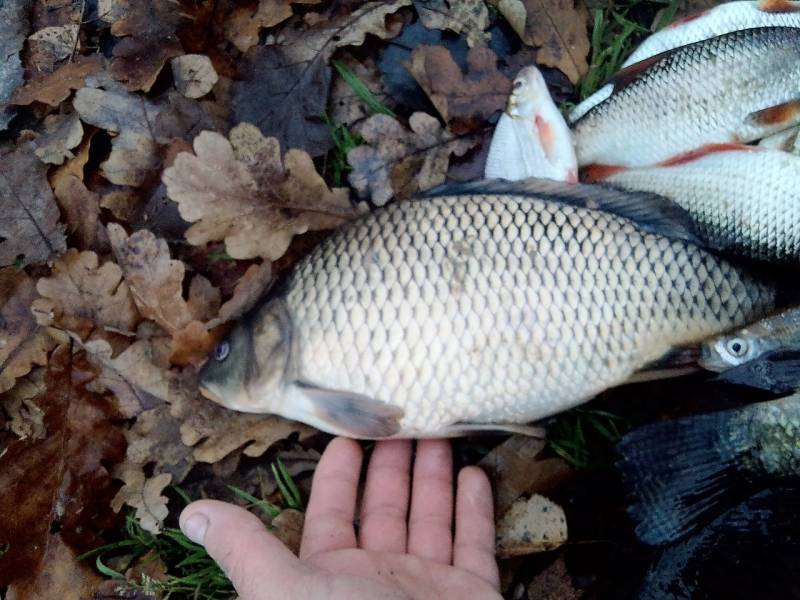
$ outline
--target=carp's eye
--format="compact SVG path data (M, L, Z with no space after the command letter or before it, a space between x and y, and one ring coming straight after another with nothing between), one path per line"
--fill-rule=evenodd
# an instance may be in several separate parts
M219 362L224 361L228 355L230 351L230 346L228 341L222 341L215 347L214 354L214 358Z
M740 338L733 338L727 342L726 347L727 351L735 358L741 358L748 353L748 345L746 341Z

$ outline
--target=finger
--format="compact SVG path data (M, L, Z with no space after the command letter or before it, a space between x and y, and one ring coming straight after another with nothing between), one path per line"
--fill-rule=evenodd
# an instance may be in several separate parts
M411 442L407 440L390 440L377 443L374 450L368 467L361 513L361 524L359 532L359 546L364 549L375 551L405 553L407 537L407 521L409 498L409 479L411 456Z
M476 467L466 467L459 472L456 500L455 535L453 550L453 564L482 578L499 589L499 576L495 553L495 528L493 514L493 500L489 480L483 471Z
M328 446L320 459L313 478L311 492L307 508L300 552L300 559L322 552L345 548L356 548L356 539L353 523L362 457L362 451L357 442L344 438L335 438Z
M288 548L267 531L263 523L255 516L244 509L231 504L213 500L199 500L188 505L179 516L180 527L190 540L203 545L211 557L216 561L232 582L242 600L262 600L289 597L289 591L299 584L305 575L306 569ZM268 590L275 590L276 594L271 596Z
M450 565L452 557L453 538L452 527L453 505L453 465L451 445L447 440L422 440L418 442L414 466L412 484L412 497L409 524L408 553L440 563Z

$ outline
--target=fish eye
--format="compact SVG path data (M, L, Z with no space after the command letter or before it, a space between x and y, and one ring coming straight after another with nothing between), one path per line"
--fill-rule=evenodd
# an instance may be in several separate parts
M216 345L214 352L214 357L216 361L220 362L225 360L229 354L230 350L230 346L228 341L223 341Z
M731 338L726 344L726 349L733 357L737 358L741 358L747 354L749 349L748 345L746 341L740 338Z

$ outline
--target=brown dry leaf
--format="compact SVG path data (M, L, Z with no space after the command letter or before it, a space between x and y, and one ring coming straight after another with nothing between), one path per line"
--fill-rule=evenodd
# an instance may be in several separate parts
M192 245L204 245L211 241L225 240L227 253L234 258L243 259L261 256L273 260L279 258L286 250L293 236L308 231L334 227L359 214L349 203L346 188L329 189L306 153L298 150L289 150L282 159L277 139L263 137L257 128L244 122L231 131L230 141L218 133L205 131L194 139L194 154L181 153L163 175L169 197L178 203L181 216L193 224L186 233L186 238Z
M116 516L107 509L117 488L105 466L115 464L125 456L125 442L123 434L110 424L117 417L107 399L86 390L85 385L94 375L83 359L72 355L70 348L62 346L52 354L45 377L45 390L34 398L34 403L44 414L43 421L47 436L40 439L27 438L13 441L0 452L0 515L14 517L0 520L0 544L9 544L8 551L0 562L0 585L6 585L25 576L38 576L41 567L50 570L53 566L45 562L46 546L54 539L49 535L53 524L63 540L80 553L101 544L99 532L116 524Z
M6 428L19 438L24 439L30 438L34 440L44 439L47 433L44 423L45 414L37 404L36 397L42 393L45 387L44 380L45 368L36 368L27 377L17 380L13 388L9 391L0 396L0 404L9 420L6 424Z
M273 276L270 262L265 262L260 265L251 265L235 286L233 296L219 308L218 318L210 320L208 327L215 327L219 325L238 318L251 309L265 293L273 281Z
M367 118L373 114L372 110L366 106L350 85L338 73L334 75L330 96L330 115L333 122L343 125L349 129L357 123ZM378 68L373 58L367 57L361 61L348 52L344 51L337 55L337 61L352 71L383 105L391 109L396 109L396 103L386 91Z
M565 461L559 458L549 458L541 459L536 457L545 449L545 441L528 436L514 435L496 447L480 461L479 465L486 471L494 485L495 510L497 517L502 517L519 497L532 494L546 492L557 487L571 474L571 470Z
M47 357L54 344L51 338L37 326L30 309L30 305L37 297L34 283L24 272L12 267L0 268L0 393L7 391L13 387L16 379L29 373L34 365L46 365Z
M469 47L487 43L491 35L485 31L489 26L489 12L484 0L426 0L415 2L415 7L424 26L430 29L446 29L462 35L463 33Z
M86 339L95 328L113 332L133 333L140 318L127 284L123 281L122 272L119 266L110 261L100 265L97 255L92 251L80 252L70 249L55 262L51 276L39 280L36 288L42 297L33 303L32 308L39 324L53 327L73 333L81 339Z
M192 365L199 367L221 338L221 333L216 333L209 330L207 325L199 321L193 321L173 334L171 348L170 362L175 365L184 366Z
M293 15L291 4L317 4L322 0L260 0L258 7L254 13L251 9L237 7L230 14L225 24L225 37L242 52L245 52L258 43L260 29L272 27L279 24Z
M128 444L125 465L142 467L152 464L154 473L161 474L166 473L172 476L172 483L181 483L195 463L193 455L194 449L182 443L180 435L180 422L170 414L168 405L163 404L155 408L145 411L138 415L135 423L126 433Z
M497 534L496 555L500 559L553 550L567 541L567 526L566 517L562 508L553 502L542 496L535 494L528 499L522 498L516 501L497 523Z
M288 508L284 510L272 520L270 529L273 534L288 548L296 555L298 555L301 541L304 522L304 513L295 509Z
M99 10L104 21L112 23L111 34L122 39L114 47L110 70L112 76L123 83L129 91L149 91L167 61L183 53L180 41L175 33L176 27L186 16L181 5L169 0L106 0L100 4L104 10Z
M82 180L76 176L70 175L60 179L54 189L54 193L66 221L68 233L75 234L76 246L81 249L89 249L93 247L97 232L99 213L100 215L99 195L87 189Z
M54 255L62 253L67 248L63 225L59 223L59 212L46 176L47 168L34 153L30 144L19 145L14 152L0 156L0 267L14 264L21 265L43 262Z
M14 93L11 102L16 105L28 105L34 102L38 102L53 106L57 106L68 98L72 90L83 87L87 77L102 70L104 63L103 55L97 54L87 56L80 56L75 61L61 66L57 71L50 73L38 73Z
M163 472L148 479L141 468L131 466L126 462L121 470L115 472L115 477L124 481L124 485L111 502L112 508L118 512L125 504L136 509L135 517L144 530L154 534L160 533L164 520L169 514L167 506L168 498L160 494L172 480L172 476Z
M44 163L60 165L67 159L73 159L72 149L79 145L83 137L83 128L77 115L48 115L43 122L45 132L34 141L35 153Z
M120 225L112 223L107 227L117 264L121 267L135 302L142 316L155 321L166 331L171 334L186 326L194 317L183 295L183 282L185 274L185 266L181 261L171 259L169 248L165 240L158 238L149 231L144 229L136 232L129 237Z
M131 94L116 84L98 78L90 80L90 84L105 87L85 87L76 93L73 105L83 121L117 135L112 140L112 150L107 159L100 165L103 174L110 182L121 185L139 186L156 177L161 165L156 137L153 129L156 118L163 109L140 95Z
M289 30L279 43L254 48L247 55L247 64L243 71L242 80L234 85L233 105L237 121L253 123L266 135L275 136L283 147L303 149L314 157L324 154L331 146L330 134L320 115L326 111L331 78L331 70L328 63L335 50L341 47L362 44L368 33L385 40L399 33L399 29L386 26L386 17L411 4L411 0L393 0L388 2L367 2L348 15L337 16L304 30Z
M176 89L185 97L193 99L199 98L209 93L219 79L209 57L201 54L187 54L172 59L171 66Z
M590 48L588 36L588 12L582 0L497 0L496 5L501 14L505 17L525 44L538 48L537 62L543 65L560 69L575 84L588 70L587 58Z
M109 210L117 220L129 223L134 222L138 217L142 208L142 199L140 195L137 191L129 189L119 189L103 194L100 202L100 206Z
M89 152L91 148L91 143L96 131L91 131L80 144L76 150L73 157L67 160L61 165L52 170L49 175L50 186L54 189L64 180L73 176L82 181L84 180L84 168L89 160Z
M183 443L194 448L194 458L199 462L215 463L244 445L244 455L252 457L260 456L274 443L287 437L294 432L299 432L301 441L318 432L309 426L271 415L244 414L231 411L200 397L191 397L173 402L171 406L171 414L182 422L180 430Z
M403 127L396 119L382 114L374 115L357 127L356 131L367 143L348 152L348 162L353 168L348 180L362 198L369 198L379 206L386 204L392 197L405 198L421 191L425 191L444 183L451 153L460 157L479 142L479 136L454 136L442 128L438 120L427 114L418 112L411 115L409 122L410 130Z
M46 542L46 549L40 567L34 572L29 573L25 579L14 583L7 589L6 600L51 600L55 591L59 600L85 600L92 597L103 579L92 567L90 561L77 561L78 554L65 544L60 534L56 533L48 536Z
M531 581L527 589L528 598L538 600L579 600L583 595L583 591L576 588L568 572L563 558L559 557L543 571L535 576Z
M45 27L28 36L28 48L29 62L35 65L36 72L53 72L57 64L71 56L75 50L78 42L79 26L76 22Z
M503 110L511 90L512 81L497 69L498 58L493 51L484 46L477 46L470 49L467 57L468 67L467 72L463 73L451 56L450 51L443 46L419 45L413 51L407 68L428 96L442 117L450 126L450 130L455 133L463 133L475 130L482 126L493 113Z

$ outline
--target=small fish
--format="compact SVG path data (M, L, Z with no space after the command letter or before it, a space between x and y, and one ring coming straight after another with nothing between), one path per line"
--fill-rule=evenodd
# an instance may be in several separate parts
M622 189L652 192L669 198L688 211L697 222L700 234L709 246L758 259L783 262L800 260L800 157L784 152L736 144L709 145L651 167L635 168L592 164L583 171L585 181L606 183Z
M524 430L520 425L581 404L609 387L625 383L635 372L673 349L757 319L774 309L774 287L694 244L693 223L686 213L664 198L575 184L528 180L516 183L489 181L440 190L427 197L395 203L340 228L297 265L281 291L237 325L200 371L200 389L209 398L239 411L278 414L332 433L359 438L447 436L485 430Z
M752 404L742 408L646 425L626 435L618 444L617 451L621 458L617 465L630 499L629 513L636 524L636 536L645 543L657 546L674 542L712 520L725 510L771 484L800 475L800 393L780 399Z
M800 123L800 28L772 27L737 31L692 44L652 57L620 71L613 79L613 93L573 123L579 165L608 164L630 167L653 165L709 144L746 143L757 140Z
M705 600L747 600L755 598L796 598L800 589L800 572L797 568L800 559L800 490L796 481L767 489L754 495L722 514L697 533L666 548L648 570L635 598L639 600L683 600L701 597Z
M794 307L785 310L739 329L716 336L705 341L702 345L698 364L705 369L716 372L722 372L745 364L777 350L800 350L800 307Z
M705 11L693 14L676 21L650 36L642 42L623 64L624 68L667 51L729 33L742 30L765 27L793 27L800 28L800 2L785 0L765 0L757 1L741 0L739 1L725 2ZM613 91L613 85L608 83L575 107L569 116L571 122L576 121L593 107L609 97Z
M494 132L485 167L485 177L515 181L530 177L549 179L576 184L578 170L573 138L563 117L553 101L542 74L536 67L530 66L521 70L515 79L506 111L502 114Z

